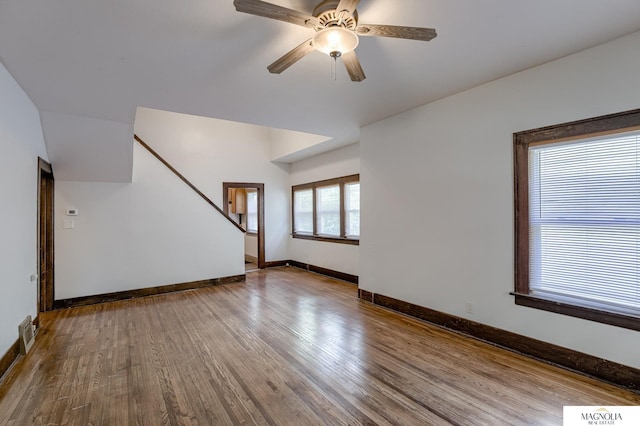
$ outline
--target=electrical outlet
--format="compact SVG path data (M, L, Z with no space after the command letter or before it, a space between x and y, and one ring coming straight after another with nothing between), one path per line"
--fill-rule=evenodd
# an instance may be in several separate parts
M474 308L472 303L471 302L467 302L466 305L466 312L470 314L473 314L474 312Z

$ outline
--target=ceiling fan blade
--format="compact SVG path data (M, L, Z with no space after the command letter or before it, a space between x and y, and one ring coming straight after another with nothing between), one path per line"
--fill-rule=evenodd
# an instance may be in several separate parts
M348 12L348 16L352 16L354 13L356 8L359 3L359 0L340 0L340 1L337 7L336 6L336 10L339 14L345 11Z
M320 23L317 18L295 10L286 8L281 6L269 3L259 0L234 0L234 5L237 11L250 14L282 21L306 27L314 27Z
M274 62L270 65L268 67L269 72L273 73L278 74L282 72L299 60L311 52L315 50L312 44L312 39L309 39L304 42L290 51Z
M360 63L355 51L351 51L344 54L341 57L349 75L351 80L355 82L363 81L366 77Z
M376 25L364 24L357 26L356 31L359 36L376 36L389 37L427 41L431 40L437 36L436 30L431 28L412 27L385 25Z

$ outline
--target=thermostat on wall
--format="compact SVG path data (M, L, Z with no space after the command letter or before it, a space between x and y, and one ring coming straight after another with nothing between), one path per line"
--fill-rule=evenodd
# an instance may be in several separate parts
M67 209L66 211L66 215L69 216L78 216L78 209L74 209L76 208L72 209Z

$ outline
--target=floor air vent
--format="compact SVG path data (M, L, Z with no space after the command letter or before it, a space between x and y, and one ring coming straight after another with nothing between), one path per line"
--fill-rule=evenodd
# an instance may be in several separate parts
M20 351L22 355L26 355L33 345L35 340L34 339L34 332L33 328L32 319L29 314L22 322L18 327L19 333Z

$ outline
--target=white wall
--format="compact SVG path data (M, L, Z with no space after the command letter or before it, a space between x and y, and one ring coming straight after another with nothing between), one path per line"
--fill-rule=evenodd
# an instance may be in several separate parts
M364 289L566 347L638 368L640 364L640 333L633 331L515 305L510 293L514 286L512 133L519 131L631 109L640 108L640 32L627 37L461 93L363 128L361 134L362 229L360 286ZM465 313L465 302L473 302L475 314Z
M113 182L125 182L130 183L132 178L133 160L131 138L133 124L65 114L48 111L42 111L41 116L47 147L51 154L50 159L56 170L55 180Z
M0 241L0 358L18 338L17 325L28 315L37 316L37 281L31 282L30 275L38 272L37 245L37 202L38 180L38 157L47 158L38 110L1 63L0 66L0 197L2 204L0 211L0 221L3 225Z
M270 158L269 129L262 127L227 121L148 109L139 108L136 115L135 132L140 137L170 163L215 203L222 208L222 182L264 183L265 223L265 261L288 259L288 240L290 216L289 164L271 163Z
M301 132L279 129L269 129L270 151L270 161L283 161L294 155L298 152L322 143L330 139L329 137Z
M360 161L359 144L356 143L348 146L293 163L291 167L291 186L295 185L356 174L360 172ZM359 246L337 243L290 238L290 259L353 275L359 275Z
M55 237L56 243L55 271L56 275L55 300L238 275L244 274L244 238L241 232L182 182L136 142L134 146L134 169L133 184L56 181ZM66 216L66 209L78 209L79 216ZM73 228L63 228L65 221L73 221Z
M245 255L251 256L253 258L258 258L258 254L257 234L246 233L245 236L244 243L245 251Z

